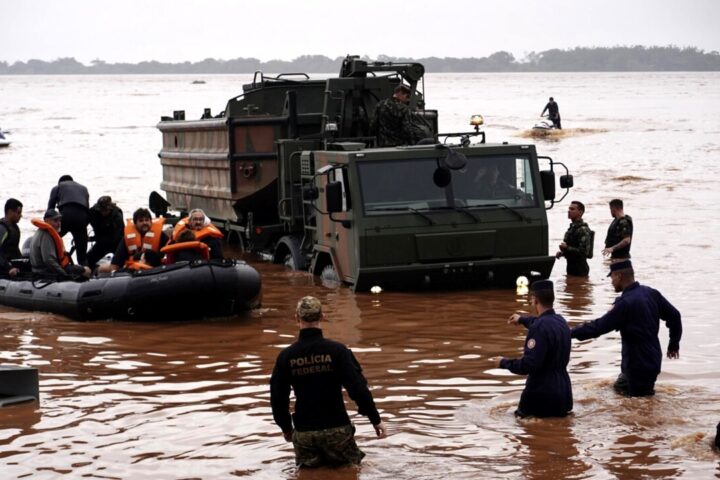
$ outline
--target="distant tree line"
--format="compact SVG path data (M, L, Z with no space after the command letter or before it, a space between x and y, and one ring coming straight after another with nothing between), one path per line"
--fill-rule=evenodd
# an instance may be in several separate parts
M681 48L676 46L659 47L631 46L579 48L565 50L555 49L528 53L525 58L518 60L510 53L502 51L480 58L429 57L416 59L400 57L381 56L372 60L388 62L419 62L425 65L427 72L573 72L598 71L720 71L720 55L717 51L707 52L694 47ZM167 63L155 61L146 61L138 63L108 63L99 59L93 60L90 65L85 65L72 58L62 58L50 61L32 59L25 62L18 61L11 64L0 60L0 74L214 74L230 74L262 72L296 72L329 73L339 71L343 56L333 59L320 55L305 55L290 61L274 60L263 62L255 58L239 58L228 60L218 60L210 58L197 62Z

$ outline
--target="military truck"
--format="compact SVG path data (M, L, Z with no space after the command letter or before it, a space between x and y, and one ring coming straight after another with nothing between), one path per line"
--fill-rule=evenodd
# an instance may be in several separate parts
M172 117L163 117L158 125L164 142L159 155L163 170L162 187L171 206L182 211L201 207L218 226L238 236L247 250L266 254L272 261L349 284L354 290L365 291L375 287L398 289L445 286L514 285L518 275L548 278L555 260L548 252L548 228L546 210L556 203L556 166L565 169L559 183L566 195L573 181L564 164L537 155L534 144L486 144L480 116L473 116L474 129L455 133L438 133L438 111L425 108L423 66L417 63L370 62L350 55L343 62L339 76L312 80L305 74L282 74L272 77L256 71L252 83L244 85L242 94L229 100L223 112L214 117L208 108L199 120L186 120L184 111L175 111ZM391 97L396 86L408 86L413 120L428 137L417 145L377 148L371 119L377 102ZM168 206L155 204L155 213L163 213Z

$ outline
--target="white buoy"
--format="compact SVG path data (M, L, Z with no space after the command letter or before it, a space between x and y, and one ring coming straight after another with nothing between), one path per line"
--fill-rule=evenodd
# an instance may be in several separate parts
M529 283L529 281L527 277L523 276L519 276L516 280L516 286L519 287L528 287Z
M378 294L382 292L382 288L381 287L376 285L376 286L371 287L370 292L374 294Z

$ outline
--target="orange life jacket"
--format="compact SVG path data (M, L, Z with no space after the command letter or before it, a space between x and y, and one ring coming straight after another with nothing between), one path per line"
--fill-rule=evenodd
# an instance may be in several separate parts
M131 219L128 219L124 230L124 241L128 251L128 258L125 263L125 268L137 270L147 269L152 267L141 262L134 260L133 257L137 252L144 252L148 250L159 251L163 227L165 219L162 217L153 220L150 230L143 236L140 233Z
M175 263L175 255L181 251L194 251L199 253L203 260L209 260L210 257L209 252L209 248L206 244L199 241L192 241L188 242L184 242L176 243L163 247L160 251L166 255L166 263L171 264Z
M209 237L213 237L222 239L224 235L214 224L210 223L204 226L200 231L193 231L197 240L200 241L204 238ZM172 240L176 242L181 232L188 228L189 217L186 217L177 222L174 228L172 235Z
M54 242L59 263L62 268L72 263L70 257L65 250L64 243L58 232L49 224L39 219L31 219L32 224L42 230L49 232Z

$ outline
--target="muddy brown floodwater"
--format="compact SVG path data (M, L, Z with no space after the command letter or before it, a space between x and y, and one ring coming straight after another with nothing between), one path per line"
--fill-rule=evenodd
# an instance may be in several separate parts
M617 332L589 342L573 342L570 369L575 403L574 414L564 419L518 420L512 415L525 379L496 368L497 357L521 355L525 331L505 324L508 314L528 308L528 296L511 290L443 291L367 294L322 285L317 278L244 256L263 274L263 307L242 317L190 322L161 318L152 323L105 321L81 324L59 316L0 307L0 364L35 366L40 371L41 401L0 409L0 478L109 478L126 479L235 478L375 479L500 478L720 478L720 456L710 446L720 415L720 345L717 317L720 224L715 221L720 171L720 73L677 73L669 74L439 74L427 76L428 106L440 109L441 131L462 130L470 113L485 113L489 139L537 143L539 152L568 164L577 184L570 197L548 212L552 249L567 228L567 200L580 199L589 207L585 217L597 234L589 279L565 278L563 261L553 269L558 310L572 325L601 316L616 297L605 277L607 263L598 255L609 220L607 200L622 197L637 226L632 251L639 280L659 289L683 314L684 330L679 360L664 360L654 398L618 397L610 388L620 366L620 340ZM70 173L90 188L92 199L110 193L127 214L141 205L161 180L157 157L161 137L153 127L161 115L182 107L199 115L208 104L216 110L249 79L245 76L205 76L206 84L192 85L193 76L7 77L0 85L5 110L2 127L13 132L13 146L0 152L2 202L11 193L24 201L23 237L33 233L28 218L43 212L49 190L61 174ZM293 307L302 295L316 295L326 305L325 335L350 346L361 363L390 434L378 441L366 418L353 414L359 445L368 455L360 468L296 472L291 449L270 417L268 380L277 353L296 338ZM568 133L547 138L528 138L528 131L549 92L555 92ZM482 99L483 111L467 112L468 97ZM667 346L667 329L661 325L662 348ZM180 298L178 302L202 302L203 298ZM231 256L244 255L228 247Z

